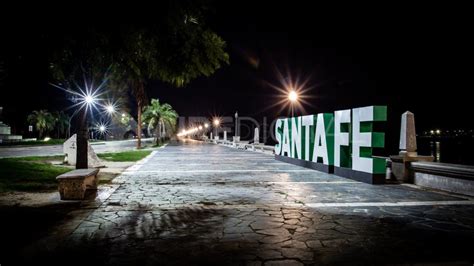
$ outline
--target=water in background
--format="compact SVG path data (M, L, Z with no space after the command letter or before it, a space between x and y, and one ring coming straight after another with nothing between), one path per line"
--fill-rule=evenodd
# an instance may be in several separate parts
M418 149L418 154L423 155L430 155L434 156L436 162L471 165L474 165L474 138L470 137L460 138L436 138L422 137L417 139Z

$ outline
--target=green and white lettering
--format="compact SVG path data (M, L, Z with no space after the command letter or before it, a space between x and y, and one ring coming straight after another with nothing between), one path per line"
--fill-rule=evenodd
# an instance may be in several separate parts
M284 156L293 157L291 156L290 141L290 136L289 119L284 119L283 122L283 141L281 155Z
M314 141L313 151L313 155L312 162L320 162L327 165L332 165L333 163L334 140L333 127L333 114L317 114L317 120Z
M306 115L308 116L303 116L301 119L302 125L304 128L303 142L304 144L304 160L310 161L310 160L312 153L309 152L312 148L312 146L310 146L311 142L311 129L314 124L314 115Z
M368 106L370 107L356 108L352 110L352 169L358 171L374 174L383 174L385 171L385 160L381 158L372 158L372 149L384 147L384 142L385 138L384 133L373 132L373 121L386 121L387 117L387 110L386 106Z
M275 127L275 135L277 142L277 143L275 146L275 153L276 155L280 155L282 150L282 144L281 146L282 140L282 127L283 121L282 119L278 119L276 122Z
M342 167L351 168L350 141L350 133L351 113L351 109L336 111L334 117L335 117L334 132L334 165L337 167Z
M291 143L291 153L293 158L298 159L302 159L302 146L301 117L295 117L291 119L291 136L292 134Z

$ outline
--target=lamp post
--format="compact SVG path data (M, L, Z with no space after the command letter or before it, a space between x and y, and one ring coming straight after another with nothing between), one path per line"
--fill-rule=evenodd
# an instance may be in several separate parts
M215 130L215 136L216 136L218 135L217 130L220 124L220 120L217 118L215 118L213 122Z
M79 112L78 121L78 130L76 142L77 149L76 152L76 169L88 169L88 134L87 111L94 106L97 100L95 95L87 91L82 97L82 99L80 99L82 106Z
M240 131L238 120L238 113L236 110L235 117L235 136L237 139L240 135L239 129Z
M76 169L88 169L88 137L87 114L87 109L83 107L80 111L78 118L78 131L76 141L77 150L76 151Z

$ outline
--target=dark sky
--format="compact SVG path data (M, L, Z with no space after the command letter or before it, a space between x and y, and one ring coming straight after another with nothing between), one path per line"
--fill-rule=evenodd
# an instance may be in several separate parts
M430 6L342 6L334 7L318 6L311 2L288 1L280 4L275 1L215 1L215 12L207 22L227 43L231 63L209 78L199 78L184 88L173 88L163 83L151 81L147 84L148 96L170 103L182 115L231 115L235 112L261 119L264 115L270 118L288 114L286 110L280 114L279 108L268 108L277 101L279 93L265 83L279 84L277 70L294 77L309 78L308 86L313 88L305 94L310 105L305 105L306 113L330 112L338 109L380 104L388 105L391 128L398 130L400 114L407 109L415 113L419 131L434 128L472 128L471 107L472 98L469 94L472 89L473 61L472 21L462 7ZM17 15L14 19L2 18L1 59L6 60L7 76L1 83L0 106L4 106L4 119L19 129L23 126L27 113L34 109L45 108L53 111L65 107L64 95L49 85L47 53L55 44L49 39L43 39L42 32L54 32L59 39L71 29L70 25L80 26L83 20L112 27L138 19L153 20L153 8L124 7L120 12L103 12L96 10L85 13L83 9L53 10L38 12L32 7L28 10L11 10Z

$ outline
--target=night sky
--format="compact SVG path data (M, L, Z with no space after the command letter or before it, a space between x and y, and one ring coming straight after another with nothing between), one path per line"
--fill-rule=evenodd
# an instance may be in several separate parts
M389 105L389 131L398 133L401 113L407 110L415 112L418 131L436 128L472 128L471 105L473 47L471 22L462 7L452 9L442 6L352 6L328 7L295 1L276 4L276 2L216 1L214 13L207 22L227 43L231 63L209 78L199 78L184 88L175 88L157 81L148 81L147 86L148 96L169 103L183 116L232 115L237 109L242 116L251 116L259 120L266 115L269 119L288 114L286 109L279 113L279 107L268 108L277 101L279 93L266 84L281 85L277 77L277 70L292 77L309 78L308 86L313 88L305 94L310 104L304 106L307 114L371 105ZM63 93L49 85L48 62L47 54L64 35L85 23L101 26L119 27L128 21L153 21L153 9L145 7L137 8L124 7L121 11L88 10L86 17L85 7L58 11L35 12L33 6L29 11L14 9L19 14L14 19L2 18L1 28L0 61L5 61L7 76L1 81L0 106L4 107L4 120L18 130L24 129L27 114L35 109L60 110L66 106Z

